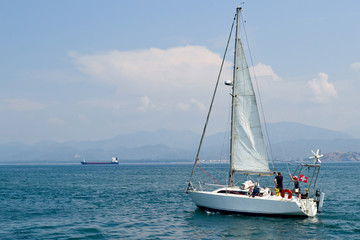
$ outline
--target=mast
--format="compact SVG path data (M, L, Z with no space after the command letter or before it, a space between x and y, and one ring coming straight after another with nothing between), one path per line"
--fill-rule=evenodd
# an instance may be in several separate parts
M237 7L236 14L236 23L235 42L234 59L233 74L232 95L231 93L232 98L231 117L231 132L230 137L230 159L229 180L229 184L231 187L234 183L234 170L232 169L233 151L234 132L234 128L235 118L234 120L235 114L234 112L235 110L234 106L235 102L235 90L236 84L237 84L235 80L237 76L237 70L236 72L237 62L237 57L236 57L239 34L240 22L240 13L242 8L241 7Z

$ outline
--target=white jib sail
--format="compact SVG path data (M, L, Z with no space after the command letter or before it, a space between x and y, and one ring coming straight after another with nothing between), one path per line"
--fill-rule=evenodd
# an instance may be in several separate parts
M234 84L233 119L232 156L231 167L233 171L244 172L251 174L269 174L270 172L267 155L258 112L255 94L251 80L249 71L242 45L240 39L237 39L237 47L235 61Z

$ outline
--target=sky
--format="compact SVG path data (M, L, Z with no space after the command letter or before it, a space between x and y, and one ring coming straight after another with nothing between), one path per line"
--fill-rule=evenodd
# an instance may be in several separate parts
M160 129L202 131L235 11L240 2L243 9L246 32L253 65L267 122L292 122L346 132L360 139L360 113L358 106L360 102L360 33L358 25L360 21L360 1L353 0L337 1L283 1L185 0L181 1L149 0L116 1L84 0L41 1L3 0L0 9L1 42L0 47L0 143L18 141L29 144L49 140L61 142L108 139L123 134ZM223 123L229 116L230 89L221 83L231 78L233 44L226 61L217 96L218 104L211 123L213 133L227 130Z

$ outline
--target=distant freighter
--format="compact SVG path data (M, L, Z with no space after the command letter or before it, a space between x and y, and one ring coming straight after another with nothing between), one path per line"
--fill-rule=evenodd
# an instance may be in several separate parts
M82 164L119 164L117 158L118 157L113 157L111 162L86 162L85 159L80 163Z

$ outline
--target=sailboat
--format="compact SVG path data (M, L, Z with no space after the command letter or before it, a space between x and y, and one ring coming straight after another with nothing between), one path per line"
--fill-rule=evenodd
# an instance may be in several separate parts
M270 170L267 150L262 129L257 102L244 51L241 40L239 37L242 7L237 7L233 25L236 21L235 36L235 50L233 76L233 80L224 84L232 86L232 105L230 143L230 165L227 183L225 186L218 184L218 188L214 190L203 189L203 185L199 184L198 188L192 181L195 169L199 166L199 156L219 80L219 77L216 86L199 146L193 169L188 183L186 192L198 208L205 210L218 212L251 215L263 215L297 217L314 217L322 208L324 196L317 187L318 174L320 169L319 150L312 156L317 160L312 164L300 164L294 174L303 174L307 172L308 183L306 191L303 195L295 194L291 189L285 189L278 193L271 187L264 187L260 186L260 181L261 177L270 176L274 175L274 170ZM246 176L246 181L239 185L235 184L238 176ZM251 177L258 177L257 181L253 181ZM230 32L229 40L232 37ZM225 58L225 52L223 62Z

